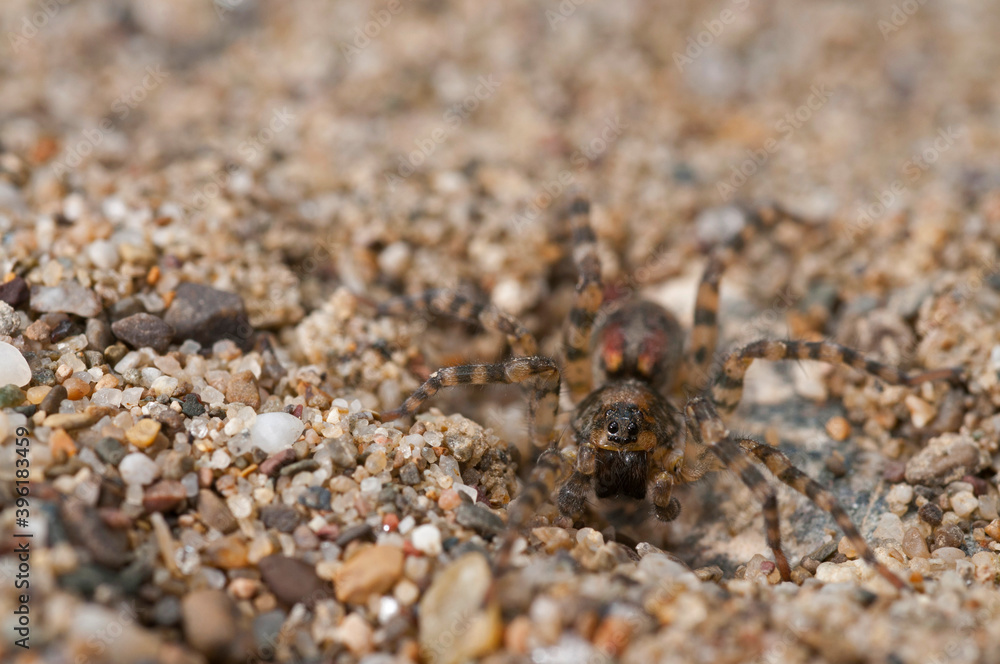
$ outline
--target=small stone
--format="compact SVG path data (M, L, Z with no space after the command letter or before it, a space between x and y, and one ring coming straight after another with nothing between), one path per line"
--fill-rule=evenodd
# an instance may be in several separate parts
M280 470L285 466L294 462L296 458L296 454L294 450L290 448L276 453L270 456L259 465L258 471L266 476L271 477L279 474Z
M91 412L84 412L82 413L57 413L47 416L43 421L43 426L54 428L61 428L69 430L82 428L92 425L97 419L96 414Z
M12 384L8 384L0 388L0 408L12 408L21 405L27 398L26 393L17 386Z
M441 493L441 495L438 500L438 506L443 510L448 511L453 510L461 504L461 498L458 492L454 489L447 489Z
M132 453L126 455L118 465L118 468L123 480L126 484L144 486L152 483L159 474L159 468L155 462L143 453Z
M202 523L225 534L235 531L238 524L230 509L223 499L209 489L201 489L198 494L198 512Z
M20 277L15 277L9 281L0 284L0 300L12 307L16 308L29 301L30 291L26 281Z
M40 369L32 370L32 375L31 384L37 386L46 386L53 387L56 383L56 379L55 372L47 368Z
M934 544L933 548L935 551L940 548L960 548L964 541L964 534L960 528L956 525L943 525L934 530Z
M29 324L23 333L24 337L32 341L45 342L49 341L53 329L44 321L39 319Z
M936 415L936 408L922 399L912 394L906 397L904 402L910 412L912 423L919 429L924 428Z
M49 386L34 386L25 391L25 399L31 404L38 405L40 404L51 389Z
M32 372L26 359L16 347L4 342L0 342L0 385L13 385L19 388L26 385L32 381Z
M178 286L173 300L164 317L166 323L174 329L174 339L179 342L192 338L206 347L221 339L231 339L241 346L246 346L252 336L252 332L243 302L239 295L199 284L186 282Z
M964 551L957 547L945 546L936 548L932 555L932 557L951 562L953 562L966 559L967 557Z
M92 350L102 352L115 341L109 325L103 320L99 318L91 318L86 321L85 333L88 343L88 347Z
M919 508L918 515L920 519L932 526L937 526L942 522L943 514L941 507L936 502L928 502Z
M338 601L355 604L364 603L371 594L381 595L389 591L403 575L404 554L401 548L387 545L381 545L368 548L353 556L336 571L333 582Z
M459 524L472 529L484 537L492 537L502 532L505 527L503 520L498 516L484 507L475 504L463 503L456 511L456 520Z
M925 538L923 537L918 528L912 527L905 531L903 538L902 546L904 553L911 558L930 558L930 553Z
M301 516L297 510L292 506L279 503L263 506L260 510L260 518L264 525L269 528L273 528L279 532L290 533L298 526L301 520Z
M147 313L137 313L113 322L111 328L115 337L136 349L149 347L158 353L162 354L166 351L173 336L173 328L158 317Z
M1000 541L1000 518L998 518L989 523L985 528L985 533L991 538L995 541Z
M258 414L251 429L251 441L253 445L268 454L274 454L291 447L303 432L305 425L302 420L288 413L281 412Z
M401 467L399 473L401 484L412 486L417 485L421 482L421 474L415 463L406 463Z
M963 434L945 433L930 440L922 450L909 460L906 466L906 481L911 484L921 484L929 486L941 486L961 478L965 475L978 473L987 464L987 459L981 458L980 449L971 438Z
M161 424L153 419L143 418L134 424L125 434L128 442L142 449L147 447L152 444L160 432Z
M224 591L211 589L189 591L183 596L181 602L182 621L185 637L192 648L212 660L221 661L226 660L232 643L237 637L237 613L235 604Z
M154 379L150 385L150 391L157 396L164 396L168 397L173 396L179 386L179 379L170 376L163 375Z
M200 416L204 414L206 410L204 405L200 402L197 394L191 393L185 395L182 407L182 413L187 416L192 418Z
M314 566L302 560L277 554L263 557L258 564L262 579L279 601L289 606L302 602L311 607L317 600L326 599L331 596L328 585L317 576Z
M65 459L76 455L77 449L75 442L63 429L55 429L50 436L49 444L50 450L54 459Z
M351 440L349 436L345 435L335 439L329 438L324 439L323 443L330 451L330 457L334 464L340 468L354 468L357 464L358 451L355 445Z
M261 402L257 379L251 371L244 371L233 375L225 392L225 398L228 403L242 403L256 410L260 407Z
M320 466L318 462L310 457L290 464L282 468L278 474L281 476L293 476L301 472L310 472L319 468Z
M127 453L127 448L121 442L114 438L106 437L98 441L95 447L95 451L99 458L106 463L112 466L118 466Z
M950 501L952 510L961 518L966 518L973 514L979 506L979 501L971 491L960 491L951 497Z
M437 526L430 524L424 524L413 529L411 536L411 543L417 550L429 556L436 556L442 552L442 541L441 534Z
M148 512L173 512L185 503L187 496L185 487L177 480L166 479L157 482L145 490L143 497L143 507Z
M438 574L424 595L419 606L419 638L421 653L425 653L430 664L454 664L479 658L499 646L502 639L502 624L499 605L489 598L493 580L489 564L483 556L477 553L467 553L454 561ZM464 627L460 639L449 640L449 647L441 647L442 635L450 634L459 623Z
M103 353L106 359L111 366L117 366L129 352L127 346L120 342L117 342L104 349Z
M313 486L306 489L300 496L298 502L309 509L327 511L331 509L331 492L327 488L319 486Z
M359 657L372 652L374 644L374 632L365 619L356 613L352 613L345 617L343 621L332 631L332 639L343 644L351 654Z
M891 511L898 516L905 514L912 499L914 494L913 487L907 484L894 484L887 494L886 500Z
M103 308L97 295L91 290L73 281L66 281L59 285L51 287L32 285L30 299L31 308L36 311L46 313L70 313L86 318L96 317Z
M9 336L15 336L20 328L21 324L21 320L14 308L0 299L0 335Z
M237 569L249 566L248 549L242 535L237 532L212 541L204 550L205 561L210 565L224 569Z
M73 376L63 381L62 385L67 391L67 398L73 401L75 401L89 395L91 391L91 387L89 383Z

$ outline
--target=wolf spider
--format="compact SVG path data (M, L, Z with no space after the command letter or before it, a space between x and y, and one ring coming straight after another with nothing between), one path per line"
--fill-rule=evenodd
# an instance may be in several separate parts
M521 494L511 505L509 524L518 529L549 498L568 468L573 471L558 489L558 511L579 522L591 490L600 498L616 496L643 500L649 494L656 518L667 522L679 516L680 506L671 489L725 467L733 471L761 502L768 543L783 581L791 580L790 566L782 549L776 492L763 475L761 466L832 516L858 553L897 589L905 584L878 560L834 495L794 466L785 454L768 444L730 434L719 414L732 414L742 397L744 375L754 360L815 360L852 367L893 384L910 386L931 380L960 378L961 369L945 368L911 375L870 359L852 349L827 342L759 340L730 352L719 366L712 366L718 335L719 279L753 233L786 219L800 220L773 206L746 212L747 223L739 234L712 252L698 289L690 341L684 353L683 332L675 317L659 305L643 301L627 302L595 325L603 300L601 269L587 201L579 197L569 207L573 234L573 259L579 273L574 303L564 333L564 364L538 354L536 340L521 322L490 304L479 304L451 290L434 290L415 296L393 298L377 307L380 314L400 315L421 311L452 317L505 333L514 356L500 363L453 366L436 370L398 409L382 414L383 422L414 413L443 386L519 383L529 391L529 427L536 446L543 449ZM556 417L562 378L575 406L569 425L569 444L562 446L550 436ZM680 379L690 394L682 412L667 397ZM597 352L591 369L591 350Z

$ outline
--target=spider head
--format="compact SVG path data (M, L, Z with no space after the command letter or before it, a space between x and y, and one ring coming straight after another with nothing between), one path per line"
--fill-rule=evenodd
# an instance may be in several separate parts
M655 437L647 425L647 419L640 408L635 403L625 402L610 404L604 411L595 429L596 437L595 446L604 450L619 452L626 451L649 451L655 443Z

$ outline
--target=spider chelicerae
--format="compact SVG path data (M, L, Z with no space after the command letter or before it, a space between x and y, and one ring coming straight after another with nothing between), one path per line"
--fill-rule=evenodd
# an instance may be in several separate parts
M563 339L563 363L539 354L535 338L521 322L493 305L476 302L452 290L431 290L419 295L394 298L378 306L379 314L398 315L427 312L478 324L506 335L514 356L502 362L454 366L436 370L398 409L381 414L383 422L414 413L442 387L516 383L527 389L529 430L537 449L541 450L527 483L509 508L509 525L516 530L558 489L559 512L579 522L590 495L651 500L655 516L662 521L674 520L681 510L672 487L702 478L707 472L729 468L761 502L767 539L782 580L791 581L791 568L782 549L776 492L766 479L763 468L831 514L858 554L893 585L901 589L905 584L881 563L832 494L793 465L785 454L769 444L731 434L720 416L732 414L742 397L744 375L754 360L813 360L852 367L892 384L911 386L938 379L961 380L961 368L947 368L911 374L867 358L857 351L825 341L759 340L729 352L720 363L713 364L718 336L719 281L722 274L752 235L785 219L800 220L772 205L745 211L746 222L741 232L711 252L697 292L693 327L686 349L682 329L672 313L649 301L627 301L600 317L604 293L595 235L589 223L590 205L584 198L576 198L568 209L573 235L573 257L579 276ZM563 380L575 405L566 436L552 437ZM682 411L674 406L669 396L682 390L688 395Z

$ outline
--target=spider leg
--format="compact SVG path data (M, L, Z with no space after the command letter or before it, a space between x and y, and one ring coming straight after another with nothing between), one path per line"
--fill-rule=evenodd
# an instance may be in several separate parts
M416 295L391 298L377 306L377 314L399 316L426 311L436 315L452 317L470 324L478 323L488 330L498 331L506 335L514 354L524 357L537 355L537 342L529 330L516 318L493 305L479 303L456 291L447 289L432 289Z
M846 512L836 500L832 493L793 465L786 455L776 448L752 439L742 439L738 442L744 450L754 456L766 466L774 476L784 483L805 496L822 509L832 515L857 552L883 576L899 588L898 579L876 559L874 553L867 544Z
M697 291L693 325L682 371L683 391L689 395L700 393L709 382L718 339L719 282L722 274L735 260L749 241L755 236L771 228L785 219L805 224L803 219L790 213L774 204L755 208L742 208L746 221L739 233L715 249L710 256Z
M576 198L569 209L573 232L573 256L579 275L576 287L575 301L564 333L565 363L563 370L574 402L579 400L592 390L592 376L590 362L590 347L595 318L603 302L603 287L601 275L601 265L597 253L596 237L589 223L590 203L582 198Z
M833 515L841 529L861 556L882 576L898 589L905 588L905 584L878 560L848 516L832 494L793 466L786 456L775 448L750 440L733 440L710 402L701 396L689 400L685 412L690 424L689 429L738 476L764 504L768 543L775 552L776 562L781 570L782 562L778 561L780 546L776 495L756 466L750 462L749 453L761 460L778 479L804 494L821 509ZM781 553L783 563L782 578L787 580L786 573L790 573L787 561Z
M790 359L816 360L832 364L842 364L873 375L891 384L910 386L933 380L960 380L965 372L959 367L944 368L913 374L909 374L898 369L872 360L855 350L828 342L810 342L790 340L780 341L761 340L749 344L730 353L717 373L710 387L712 403L725 415L734 411L742 397L744 374L755 359L774 361Z
M441 388L461 385L522 384L530 388L528 409L530 438L542 447L547 441L554 425L558 407L560 372L554 361L545 357L535 356L531 357L515 357L498 364L477 364L453 366L437 370L397 409L382 414L382 421L387 421L415 413L425 401L438 392Z

